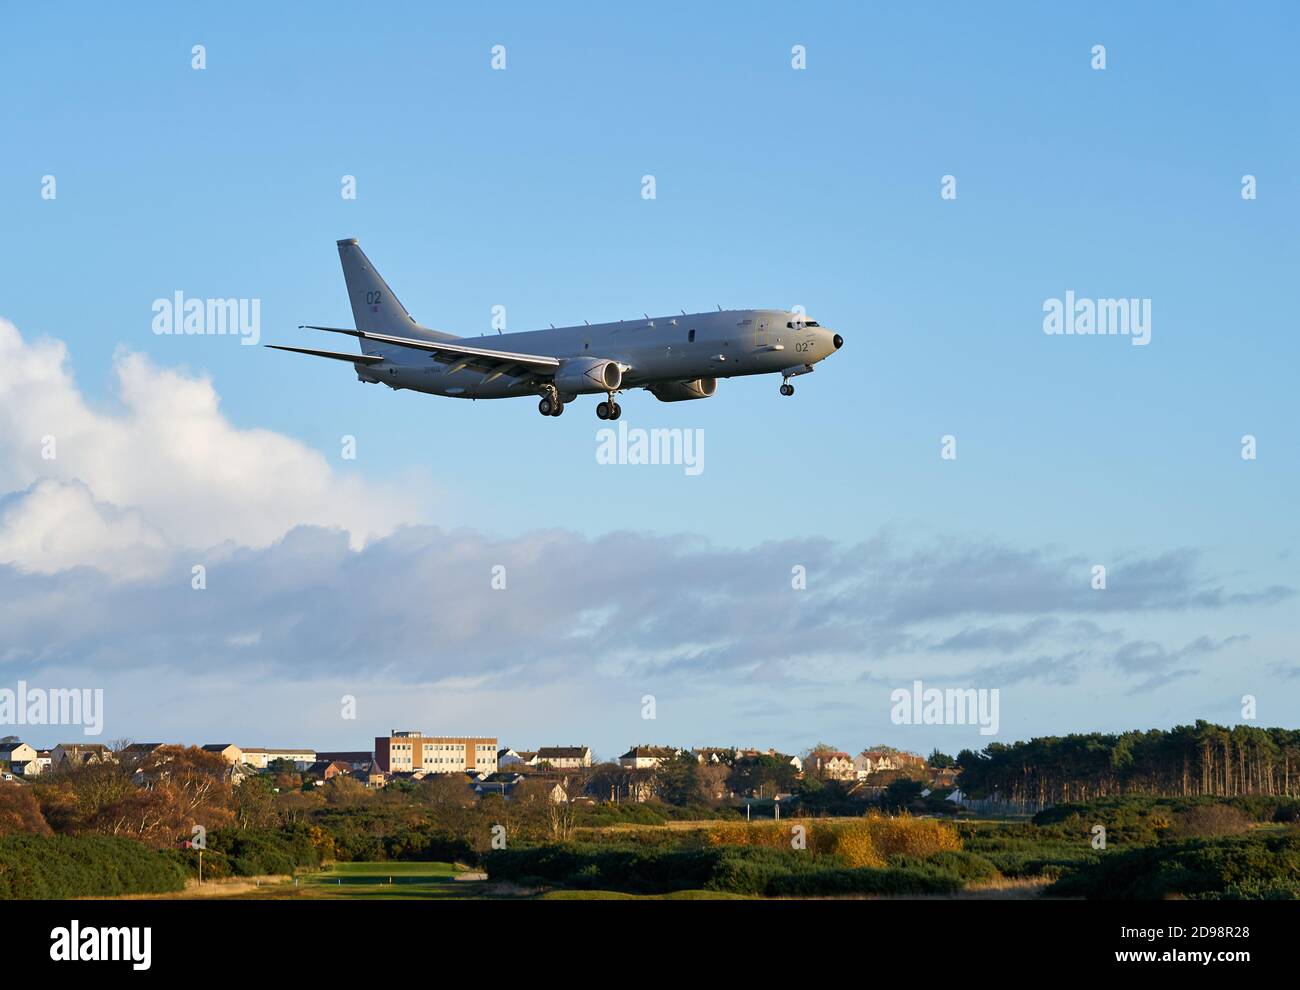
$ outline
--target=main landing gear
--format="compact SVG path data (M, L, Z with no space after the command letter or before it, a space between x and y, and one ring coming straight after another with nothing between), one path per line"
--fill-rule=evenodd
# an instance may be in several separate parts
M551 386L539 401L538 410L541 415L558 417L564 412L564 404L560 399L557 391Z
M784 396L792 396L794 393L794 386L785 381L780 387L780 394Z
M613 393L610 393L609 401L603 401L598 404L596 408L596 414L599 419L604 420L617 420L621 415L621 406L613 399Z

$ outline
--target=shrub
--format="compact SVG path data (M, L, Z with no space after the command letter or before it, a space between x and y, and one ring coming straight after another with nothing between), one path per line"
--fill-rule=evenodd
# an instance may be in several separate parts
M833 850L850 867L885 867L887 858L882 853L870 825L857 823L835 831Z
M961 888L964 882L956 875L935 869L927 870L891 867L884 869L861 868L857 869L835 868L787 874L772 879L765 892L770 896L799 897L849 895L890 895L949 894Z
M174 850L154 850L135 840L108 836L13 836L0 838L0 899L52 899L177 891L183 889L186 877L184 865Z
M839 865L837 860L813 853L754 846L735 846L664 851L634 846L594 846L582 844L564 844L491 851L484 856L490 878L521 883L541 881L587 889L605 889L639 893L658 893L686 889L706 889L753 894L763 893L775 877L789 873Z
M1176 817L1171 830L1172 834L1180 838L1213 837L1240 834L1250 829L1251 820L1244 812L1235 807L1224 804L1201 804L1190 807Z
M959 851L963 846L955 829L949 824L930 819L922 819L905 816L895 817L869 816L866 820L873 842L885 857L902 856L926 857L947 851Z
M977 883L987 883L1000 877L1000 872L990 860L978 854L966 851L944 851L924 859L909 857L898 857L891 861L890 865L898 868L927 873L947 875L957 878L962 884Z
M1300 831L1290 830L1283 834L1163 842L1159 845L1112 851L1092 861L1075 865L1049 888L1054 895L1091 898L1152 900L1173 897L1208 899L1266 896L1273 898L1293 896L1300 881Z
M641 893L657 893L688 889L704 889L751 895L810 896L845 894L922 894L950 892L973 880L986 880L998 875L992 864L982 857L947 848L931 854L929 850L957 842L955 833L938 831L914 821L880 819L843 826L808 826L806 850L791 849L789 825L763 825L736 832L729 827L708 832L713 843L727 836L745 841L691 848L659 849L647 846L574 843L490 851L485 857L487 872L493 880ZM897 847L921 852L886 863L874 842L873 832L888 831L886 841ZM866 859L872 866L856 865Z
M874 814L854 821L843 823L827 823L805 819L776 823L721 825L709 828L706 837L709 844L715 846L764 846L776 849L791 849L792 825L802 825L805 829L806 852L838 856L848 867L884 867L890 857L901 855L923 857L946 851L956 851L962 848L961 838L950 824L907 816L890 817Z
M205 874L217 877L219 873L208 873L210 857L214 860L213 867L219 871L223 865L211 855L216 852L227 861L230 876L292 875L297 867L314 867L320 864L319 836L315 836L305 825L277 830L229 829L214 830L208 837L208 849L204 861ZM193 862L196 869L197 859L195 855Z
M1108 845L1142 844L1155 842L1167 837L1186 838L1196 835L1222 835L1244 830L1237 825L1255 822L1286 822L1300 817L1300 799L1274 796L1242 796L1226 798L1213 796L1176 797L1142 796L1125 796L1054 806L1036 814L1032 823L1041 828L1048 828L1058 835L1085 835L1095 823L1106 826Z

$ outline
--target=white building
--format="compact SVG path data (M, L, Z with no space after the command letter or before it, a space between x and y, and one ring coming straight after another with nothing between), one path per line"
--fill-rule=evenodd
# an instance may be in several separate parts
M672 759L684 752L680 748L649 746L643 746L633 747L619 758L620 766L631 769L651 769L657 767L662 763Z
M272 763L278 760L287 760L292 762L297 770L301 771L318 761L315 749L308 748L277 748L239 747L244 763L258 769L265 769Z
M589 747L581 746L571 746L569 747L542 747L536 753L536 765L540 766L545 764L554 769L572 769L592 767L592 754Z

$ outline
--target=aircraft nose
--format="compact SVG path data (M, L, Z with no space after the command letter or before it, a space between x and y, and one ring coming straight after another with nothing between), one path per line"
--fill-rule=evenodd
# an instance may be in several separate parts
M844 342L843 337L839 333L835 333L832 339L832 342L836 350L840 349Z

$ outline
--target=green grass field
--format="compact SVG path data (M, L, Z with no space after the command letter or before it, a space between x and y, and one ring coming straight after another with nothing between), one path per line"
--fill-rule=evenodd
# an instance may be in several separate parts
M436 862L362 862L358 863L338 863L319 873L300 878L300 882L316 883L347 884L357 883L370 885L443 883L451 880L458 872L453 864Z
M458 870L453 864L438 862L363 862L336 864L318 873L302 875L294 879L270 880L256 884L243 883L224 892L220 884L210 886L207 896L222 899L295 900L312 899L416 900L421 899L455 899L630 900L653 899L657 900L746 899L738 895L720 892L688 890L659 895L635 895L609 891L580 891L558 890L541 893L512 893L482 880L455 880ZM191 893L172 895L176 897L195 896Z
M453 864L442 862L359 862L336 864L319 872L263 882L255 885L232 883L226 892L219 883L207 896L226 899L398 899L463 899L483 896L483 881L458 881L453 878L460 872Z

